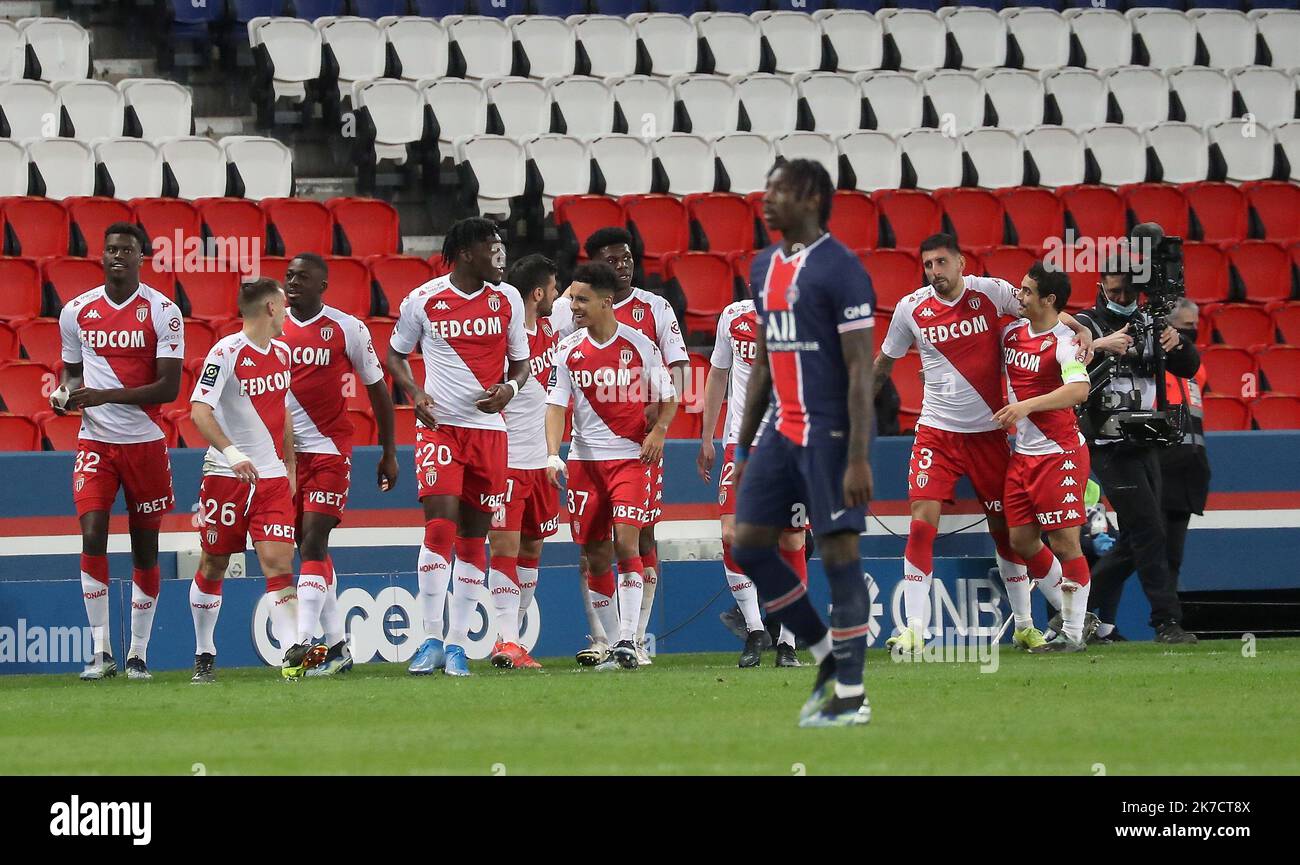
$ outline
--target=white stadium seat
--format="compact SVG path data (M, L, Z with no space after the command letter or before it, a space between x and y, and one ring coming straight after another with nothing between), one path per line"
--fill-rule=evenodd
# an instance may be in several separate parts
M163 161L158 149L150 142L134 138L120 137L96 141L92 147L96 161L103 166L112 184L112 196L122 200L161 196L163 184Z
M163 141L158 146L165 164L169 169L178 186L177 196L184 199L193 199L224 196L227 188L227 166L225 154L219 144L210 138L198 136L187 136Z
M1108 101L1105 84L1100 75L1090 70L1074 68L1067 68L1043 74L1044 89L1055 102L1061 114L1061 125L1078 130L1086 129L1106 122Z
M250 43L255 48L263 48L273 65L274 73L272 84L275 97L300 102L306 98L306 84L320 78L323 41L319 31L309 22L293 18L255 19L249 22Z
M1024 132L1043 124L1045 93L1042 81L1033 73L1022 70L1002 69L981 71L978 75L996 115L996 127L1017 132Z
M514 39L519 43L528 62L528 78L543 79L574 74L576 61L576 35L568 23L562 18L538 15L534 16L523 16L509 25Z
M504 22L493 17L463 16L446 25L449 37L457 45L465 64L465 76L469 78L482 79L508 76L512 70L513 53L513 42L509 31Z
M947 30L942 20L934 12L906 9L882 10L881 17L886 37L891 38L898 52L900 69L911 71L940 68L944 65L947 43Z
M24 51L20 33L18 29L12 22L5 20L0 20L0 83L11 80L22 79L24 72Z
M722 135L714 141L714 150L729 178L729 191L743 195L765 188L767 174L775 162L776 152L772 142L764 136L747 132Z
M1068 9L1064 14L1085 55L1085 64L1089 69L1102 70L1128 65L1133 62L1133 29L1131 21L1120 12L1107 9Z
M1300 181L1300 120L1297 120L1278 125L1273 131L1275 139L1282 147L1291 168L1290 178L1293 181Z
M940 12L947 29L953 36L961 53L961 68L971 70L1006 66L1008 30L1005 20L993 10L975 7L947 7Z
M384 76L386 64L386 43L379 27L374 21L364 18L340 16L319 27L326 46L333 55L337 69L339 98L350 98L353 84L358 81L376 79Z
M812 17L802 12L784 11L770 13L759 21L760 30L775 56L775 72L782 74L793 74L820 70L822 57L821 27Z
M979 188L997 189L1021 186L1024 181L1024 146L1019 136L1013 130L986 128L974 130L963 135L960 141L963 150L975 172Z
M84 141L90 141L99 138L120 136L124 134L125 114L125 99L119 89L105 80L64 81L56 87L62 108L72 126L74 137Z
M477 202L480 215L505 219L511 212L510 199L522 196L526 189L526 158L523 145L509 137L493 135L480 135L461 140L456 145L456 162L470 166L478 185Z
M399 79L378 79L355 84L352 93L352 104L358 111L365 110L373 123L375 132L374 151L377 160L391 160L404 165L408 156L408 146L419 142L423 137L423 97L419 89L410 82Z
M28 155L25 148L16 142L0 138L0 196L20 196L28 194L29 185Z
M615 106L613 93L601 79L577 76L549 80L545 83L551 101L559 106L559 110L565 121L567 134L583 138L589 138L612 132L614 128ZM537 134L549 131L543 128Z
M1208 143L1200 126L1191 123L1170 121L1153 126L1145 131L1146 142L1153 149L1162 168L1162 180L1167 183L1181 183L1204 181L1208 175Z
M1170 95L1168 81L1160 70L1137 66L1127 66L1111 70L1104 75L1108 91L1115 99L1121 111L1123 122L1136 127L1143 127L1168 120Z
M1030 154L1038 170L1040 186L1055 187L1079 184L1085 179L1085 153L1082 138L1071 130L1062 127L1044 126L1025 133L1023 140L1026 149Z
M629 133L644 135L648 137L664 134L674 129L674 98L672 89L666 80L649 76L630 76L624 78L612 79L610 83L614 98L626 122Z
M694 73L698 67L698 36L694 24L684 16L663 14L649 14L637 20L634 25L635 35L645 47L650 59L652 75L664 78Z
M252 200L289 197L293 192L292 152L287 147L276 139L253 136L230 136L219 140L228 162L233 165L244 187L244 197Z
M551 131L551 113L549 96L543 83L520 77L510 77L485 81L485 90L490 104L494 106L501 120L506 135L518 138L532 137Z
M1209 53L1209 65L1222 69L1235 68L1254 64L1256 57L1257 29L1254 21L1240 11L1221 9L1198 9L1188 13Z
M53 199L93 195L95 190L95 158L89 145L83 142L66 138L46 138L30 141L27 146L29 161L35 165L45 184L45 197Z
M1224 72L1206 67L1189 67L1173 71L1168 74L1171 87L1183 106L1186 121L1203 126L1230 118L1233 112L1232 85Z
M525 154L540 176L542 184L542 200L545 215L552 213L555 197L561 195L584 194L590 192L591 182L590 158L585 142L572 136L557 134L545 134L525 142Z
M117 84L125 99L129 115L133 114L139 125L141 137L152 140L161 138L189 135L193 130L193 106L191 90L174 82L158 79L124 79Z
M652 146L653 156L658 159L669 180L667 192L679 196L695 193L714 191L716 179L714 150L711 142L703 137L686 133L670 133L656 139Z
M384 35L387 42L392 45L401 68L399 77L414 82L427 78L440 78L447 74L450 57L450 40L444 27L434 19L415 17L397 17L384 23Z
M812 116L815 131L838 136L861 129L863 111L861 89L850 77L836 73L814 73L795 78L800 98L805 102Z
M39 79L51 82L87 79L90 73L90 35L81 25L73 21L53 18L45 18L33 21L21 29L22 41L32 48L40 67Z
M52 86L44 82L17 80L0 85L0 109L9 128L8 137L15 140L52 136L58 134L60 113L58 95Z
M842 72L855 73L880 69L883 61L883 27L875 16L868 12L855 10L825 10L815 13L814 18L819 20L837 58L837 69Z
M1274 166L1274 137L1269 128L1261 124L1239 119L1235 119L1212 125L1207 128L1207 135L1210 142L1217 147L1225 162L1228 181L1239 182L1264 180L1272 177Z
M1281 70L1262 66L1255 66L1236 70L1230 76L1234 88L1241 96L1247 111L1256 121L1270 126L1291 120L1296 118L1297 86L1295 77Z
M902 169L901 151L895 138L887 133L875 131L861 131L842 136L838 141L839 152L845 159L854 175L854 188L860 191L871 192L882 189L896 189L901 185Z
M900 148L915 172L917 188L929 190L961 186L963 170L959 140L935 129L922 129L909 132L897 138Z
M1009 29L1019 48L1023 58L1022 68L1029 70L1047 70L1066 66L1069 60L1071 32L1069 22L1058 13L1052 10L1039 8L1010 8L1002 11L1002 15L1007 22Z
M982 126L985 113L985 93L981 82L973 73L957 70L940 70L921 79L922 88L934 111L940 129L951 134L960 134Z
M877 72L858 75L863 95L867 100L871 113L875 120L875 129L893 134L905 133L922 125L923 101L924 96L922 87L913 76L900 72Z
M581 43L590 63L589 75L599 77L616 77L636 74L636 35L630 24L623 18L601 15L590 15L583 18L575 26L577 38Z
M717 136L737 130L739 111L739 98L733 85L727 79L712 75L689 75L671 80L677 100L681 102L690 121L690 132L708 136Z
M1300 67L1300 10L1260 10L1251 14L1271 56L1271 66L1281 69L1292 69Z
M1154 68L1167 70L1194 64L1196 60L1196 26L1182 11L1155 8L1151 9L1139 8L1126 13L1148 54L1148 65Z
M1099 182L1104 185L1113 186L1145 182L1147 173L1146 144L1141 134L1132 127L1118 124L1107 124L1090 130L1084 134L1084 144L1092 154L1100 170Z
M761 32L757 23L747 16L733 13L698 13L693 17L699 36L705 40L713 57L715 73L721 75L735 75L752 73L759 69L761 53Z
M797 93L788 76L756 73L734 81L739 99L749 119L751 131L775 136L794 131L797 125Z
M833 187L838 184L839 169L838 150L834 140L830 136L815 132L802 131L786 134L775 139L774 145L778 154L787 160L802 159L810 159L819 162L828 170Z
M461 79L448 78L420 83L421 92L426 105L431 109L437 129L438 143L444 147L451 145L460 137L483 134L487 129L488 101L480 83Z
M641 137L632 135L619 134L599 137L589 143L589 153L604 177L605 193L616 197L629 194L645 194L651 191L653 174L652 167L652 157L649 146Z

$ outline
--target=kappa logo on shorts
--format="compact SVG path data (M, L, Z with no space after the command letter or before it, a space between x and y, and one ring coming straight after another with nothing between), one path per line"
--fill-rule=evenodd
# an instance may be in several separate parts
M209 387L211 387L215 385L220 372L220 365L213 363L207 364L200 379L200 384Z
M1063 463L1062 469L1067 471L1076 470L1076 466L1074 462L1070 460L1068 460Z
M929 479L928 474L924 472L917 474L915 482L918 489L923 488L927 485Z
M1077 510L1071 509L1066 514L1067 519L1076 519L1080 518L1080 514Z
M1076 486L1076 482L1073 477L1068 476L1063 478L1061 482L1061 486L1064 487Z

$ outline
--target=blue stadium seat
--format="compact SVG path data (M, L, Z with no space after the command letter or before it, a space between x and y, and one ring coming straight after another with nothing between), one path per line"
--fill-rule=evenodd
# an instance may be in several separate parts
M296 17L311 21L319 17L345 15L345 3L341 0L294 0L294 10Z
M527 13L526 0L477 0L476 7L478 15L503 19L516 15L521 15Z
M1182 10L1186 8L1186 4L1181 0L1128 0L1127 7L1132 9L1139 8L1165 8L1178 10Z
M387 16L406 15L408 5L406 0L354 0L352 7L353 14L374 20Z
M173 16L172 34L176 39L207 39L209 26L223 20L225 9L224 4L202 0L171 0L170 4Z
M1224 9L1240 11L1244 11L1245 7L1245 0L1188 0L1187 9Z
M836 4L836 8L870 12L874 13L885 7L885 0L840 0Z
M566 18L571 15L585 14L587 10L586 0L533 0L533 11L537 14ZM693 3L689 4L694 7Z
M944 5L944 0L895 0L895 8L921 10L936 12Z
M962 6L990 9L996 11L1000 10L1006 5L1011 5L1013 4L1001 2L1003 0L966 0ZM1035 4L1039 6L1044 4Z
M632 14L648 11L649 7L649 0L592 0L591 6L593 13L622 17L626 17Z
M235 22L241 25L245 25L255 17L274 17L284 15L286 5L285 0L232 0L231 9Z
M440 18L450 15L466 14L467 8L467 0L416 0L415 9L417 15L425 17Z
M657 13L681 15L688 17L696 12L701 11L703 6L708 5L699 0L655 0L654 6Z
M1065 0L1004 0L1003 4L1003 8L1035 7L1042 7L1051 9L1057 11L1062 11L1065 7ZM1115 8L1119 8L1118 2Z
M766 0L714 0L713 4L715 11L744 14L749 14L769 8Z
M1249 5L1252 10L1257 9L1300 9L1300 2L1297 0L1250 0Z

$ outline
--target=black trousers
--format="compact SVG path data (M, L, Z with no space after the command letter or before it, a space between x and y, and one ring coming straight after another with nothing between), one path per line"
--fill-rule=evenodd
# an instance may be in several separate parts
M1168 566L1175 589L1179 581L1186 539L1191 513L1184 511L1175 511L1166 509L1164 512ZM1097 614L1102 622L1115 623L1120 603L1125 580L1119 580L1109 586L1105 596L1094 590L1090 597L1090 601L1095 602ZM1090 559L1090 568L1095 572L1097 559Z
M1110 613L1112 622L1125 579L1136 570L1151 607L1152 627L1165 623L1182 621L1182 609L1177 593L1177 571L1171 569L1169 535L1161 499L1162 476L1157 450L1121 444L1090 446L1092 468L1117 516L1120 534L1115 545L1092 569L1091 606ZM1180 530L1176 527L1178 552L1177 563L1181 565L1182 545L1188 521L1184 517Z

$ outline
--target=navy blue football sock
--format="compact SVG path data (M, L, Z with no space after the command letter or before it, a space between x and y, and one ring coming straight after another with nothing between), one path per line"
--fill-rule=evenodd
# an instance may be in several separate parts
M866 650L869 628L870 600L860 561L855 559L847 563L835 566L822 562L829 581L832 599L831 624L832 649L836 662L836 680L839 685L850 687L862 686L863 680Z
M827 635L827 628L808 598L806 590L796 574L782 558L777 546L763 547L732 546L733 557L744 573L754 582L768 615L768 621L785 625L800 639L810 646L819 642Z

